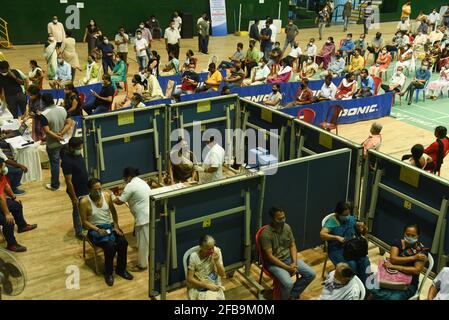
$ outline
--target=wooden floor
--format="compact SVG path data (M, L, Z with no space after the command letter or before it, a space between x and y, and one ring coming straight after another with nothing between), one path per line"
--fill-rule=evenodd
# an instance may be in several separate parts
M71 217L71 203L64 191L51 192L44 189L44 182L25 184L26 195L21 198L24 206L25 216L29 223L38 223L39 227L34 231L17 235L18 241L29 249L26 253L15 254L25 267L28 277L27 287L21 295L16 297L4 297L4 299L64 299L68 300L79 299L148 299L148 276L146 272L136 273L134 281L127 281L117 277L113 288L107 287L102 277L94 274L92 267L93 263L91 258L86 265L82 256L82 243L74 238ZM417 128L389 117L378 120L384 125L382 151L399 159L415 143L428 144L434 140L432 132ZM12 66L27 72L29 59L36 59L42 67L46 68L42 55L43 45L18 46L12 50L2 50ZM233 279L225 280L226 294L228 299L256 299L256 293L237 273ZM242 41L247 49L247 38L231 36L210 39L210 52L218 52L221 59L231 55L235 49L236 43ZM136 259L135 240L132 236L133 220L127 208L122 206L118 209L120 224L130 242L128 261L132 264ZM357 142L362 142L368 135L372 120L355 124L339 126L340 135ZM321 249L310 249L301 254L307 263L311 264L319 275L321 270L323 255ZM77 266L80 271L80 286L79 290L66 288L66 268ZM322 290L321 281L319 276L303 295L301 299L316 299ZM326 29L325 37L334 36L336 43L345 36L340 25ZM302 48L311 36L317 37L317 29L300 30L299 43ZM181 51L182 58L188 48L196 52L197 39L182 40ZM385 38L391 39L397 23L384 23L381 28ZM186 293L184 288L168 294L168 299L186 299ZM153 46L158 50L166 62L166 57L163 42L157 40ZM86 44L78 44L78 50L81 62L86 60ZM200 54L199 70L206 69L209 56ZM377 263L378 250L373 247L370 251L371 262ZM361 26L351 26L350 31L356 36L363 31ZM449 178L449 164L444 164L441 176ZM137 69L137 63L130 62L130 77ZM254 278L258 278L258 269L254 266L252 270ZM49 170L44 170L44 178L49 180ZM279 35L279 40L283 43L284 35ZM81 78L83 74L77 73L77 79ZM87 255L92 258L90 247ZM423 293L427 292L429 280ZM374 37L372 31L368 38ZM316 44L321 47L323 41ZM66 188L62 184L61 191ZM225 252L226 247L222 245Z

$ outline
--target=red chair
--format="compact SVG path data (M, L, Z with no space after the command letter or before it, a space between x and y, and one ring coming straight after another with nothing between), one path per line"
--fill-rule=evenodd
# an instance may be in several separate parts
M298 119L308 123L313 124L314 121L316 117L316 115L315 111L309 108L304 108L298 112Z
M78 96L80 100L81 105L82 104L84 104L86 100L86 97L84 93L82 91L81 94L80 92Z
M261 249L259 240L261 234L267 226L267 225L260 227L255 237L257 249L259 254L259 261L262 266L259 281L259 283L261 283L263 274L264 273L268 276L273 280L273 300L279 300L281 299L281 295L280 284L279 280L271 274L268 270L265 262L263 258L263 254L262 249Z
M320 124L319 126L327 131L336 130L336 134L338 135L338 126L339 116L342 111L344 108L340 105L335 105L330 107L326 116L326 121L321 123ZM330 121L329 117L331 117Z
M373 78L375 85L374 91L374 95L378 95L378 91L380 86L382 83L383 82L381 77L374 77L373 75L372 79Z

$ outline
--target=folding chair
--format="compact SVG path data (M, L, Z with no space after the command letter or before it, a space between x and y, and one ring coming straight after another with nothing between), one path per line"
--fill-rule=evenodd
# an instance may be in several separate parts
M186 251L183 257L183 265L185 274L185 278L187 282L188 268L188 262L190 255L194 252L199 250L199 246L195 246Z
M95 271L96 275L99 275L100 274L99 270L98 261L98 254L97 250L100 250L101 252L101 248L93 244L88 237L87 234L83 234L83 257L86 261L86 242L91 246L93 250L93 254L95 267Z
M420 283L416 292L415 295L408 299L411 300L419 300L420 294L428 277L429 277L431 271L432 271L434 264L434 260L431 254L429 252L428 255L428 266L423 278L420 282Z
M338 135L338 126L339 116L342 111L344 108L340 105L334 105L330 107L326 116L326 121L321 123L320 124L319 126L327 131L336 130L336 134ZM329 119L330 116L330 121Z
M328 259L328 245L327 241L324 241L324 245L323 249L325 254L325 260L323 266L322 273L321 275L322 279L325 279L325 275L326 267ZM323 228L328 220L335 214L331 213L324 217L321 224Z

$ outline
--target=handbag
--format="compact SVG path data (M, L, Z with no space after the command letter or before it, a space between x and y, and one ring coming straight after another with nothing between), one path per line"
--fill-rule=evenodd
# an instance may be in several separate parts
M368 255L368 243L366 239L362 237L357 237L355 238L354 238L344 242L343 247L343 255L345 260L348 261L353 260L357 260Z
M408 286L412 283L412 275L408 275L397 270L390 269L385 267L384 264L386 260L382 258L379 260L378 271L378 280L380 288L396 290L407 290Z

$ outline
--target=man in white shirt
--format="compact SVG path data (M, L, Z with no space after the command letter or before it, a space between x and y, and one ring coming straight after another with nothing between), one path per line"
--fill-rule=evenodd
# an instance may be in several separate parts
M424 49L424 45L427 44L429 38L427 34L422 34L424 33L420 32L419 33L414 40L414 49L415 51L419 50L423 50Z
M178 11L174 11L174 16L173 21L175 24L175 28L181 33L182 22L182 18L179 16L179 12Z
M125 32L124 28L122 26L119 30L119 32L115 37L115 43L117 47L117 52L120 57L120 59L127 63L129 37Z
M47 32L48 34L52 34L54 38L57 43L56 47L59 48L62 44L66 37L65 31L64 27L62 23L58 21L58 17L57 16L53 16L52 22L49 22L47 26Z
M281 105L280 104L282 100L282 94L280 91L280 85L279 83L275 83L272 87L272 93L267 97L263 100L264 105L275 109L280 109Z
M444 35L443 28L439 29L435 29L437 30L431 32L429 36L429 41L433 46L433 43L437 41L441 41L443 39Z
M385 92L389 92L393 91L397 93L401 92L402 88L403 88L406 81L406 77L403 73L403 67L399 66L396 71L392 76L388 85L386 84L382 84L381 87Z
M410 30L410 23L408 19L404 18L403 17L399 23L398 22L397 29L398 31L407 32L411 31Z
M143 71L147 66L147 55L146 51L148 47L148 43L147 40L142 37L142 31L137 29L136 33L136 37L134 45L134 49L136 53L136 58L139 65L139 71Z
M439 24L441 20L441 16L440 15L434 7L432 13L430 13L428 17L429 25L432 29L433 30L435 30Z
M178 29L175 28L175 25L174 21L171 21L169 26L165 31L164 35L167 53L173 52L175 58L179 60L180 42L181 37Z
M131 212L135 219L135 224L136 240L138 251L137 263L134 269L130 269L133 271L145 270L148 266L149 250L149 198L151 194L151 189L145 181L138 177L140 173L138 169L131 167L126 167L123 172L123 177L126 183L127 183L122 194L118 197L112 196L113 202L118 205L122 205L128 203Z
M142 38L146 40L148 44L147 51L146 49L147 57L150 58L151 56L151 44L153 40L153 37L151 32L149 28L146 27L144 22L140 22L139 27L136 31L140 29L140 30L142 33Z
M200 172L200 183L206 183L216 181L222 179L223 177L222 169L225 158L225 151L218 143L214 141L214 136L211 136L207 142L207 147L209 150L204 160L203 165L204 172Z
M335 96L336 94L337 88L333 82L332 81L333 77L330 75L325 76L325 81L323 85L318 93L316 97L317 101L331 100L335 100Z
M268 76L270 73L270 69L267 65L267 61L263 56L259 62L257 67L253 68L252 75L250 78L246 79L243 80L242 85L243 86L258 85L265 84Z
M276 39L278 31L278 30L274 23L273 24L273 19L271 18L269 18L270 24L270 29L272 30L271 41L273 44L276 43Z
M49 84L52 89L58 89L63 88L68 84L72 82L72 71L70 64L67 63L62 57L58 57L58 62L55 80L50 81Z
M305 48L305 51L303 55L301 55L299 62L300 66L302 66L304 62L308 60L309 56L310 57L316 58L315 57L317 53L317 47L315 44L315 39L313 38L312 37L309 41L309 42Z
M201 44L201 37L202 37L199 31L199 30L198 26L204 22L207 16L207 13L203 13L201 17L197 20L198 39L198 51L200 52L202 51Z
M299 63L299 58L301 57L302 53L302 51L297 42L294 42L293 44L290 52L286 58L287 60L288 58L289 65L292 66L294 65L294 62L298 62L298 70L300 66Z

